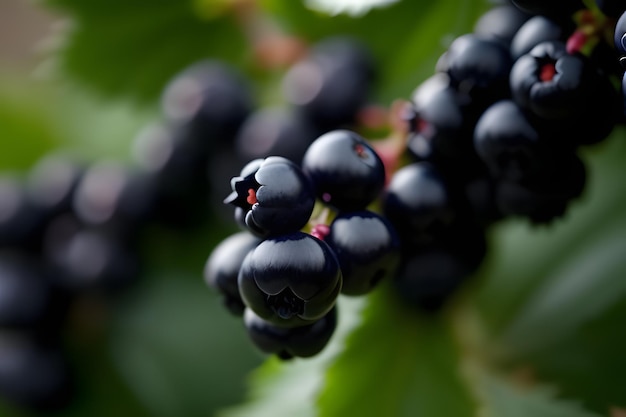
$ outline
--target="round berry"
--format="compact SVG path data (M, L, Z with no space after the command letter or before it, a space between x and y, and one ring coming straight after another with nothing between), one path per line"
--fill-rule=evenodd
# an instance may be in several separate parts
M445 160L453 159L458 170L458 161L467 160L468 154L472 153L468 118L461 99L450 83L449 77L443 73L439 73L432 76L419 85L412 94L413 113L409 119L409 128L408 151L418 160L427 160L445 164Z
M336 305L323 317L307 325L290 328L278 326L262 319L250 309L246 309L244 316L244 323L249 336L253 342L261 351L276 355L282 359L290 359L294 357L313 357L322 351L328 343L334 332L337 324L337 310Z
M420 244L431 241L455 219L455 213L453 208L451 191L447 183L433 164L426 162L417 162L405 166L394 174L386 190L383 201L383 209L385 216L389 219L400 236L403 243L413 243Z
M474 144L478 154L488 167L495 178L517 181L527 180L543 173L542 168L552 164L551 158L553 153L549 147L544 146L540 138L540 134L516 103L510 100L501 100L487 109L476 125L474 136Z
M301 231L290 234L264 240L246 256L239 274L238 283L240 294L245 304L263 319L279 326L290 327L305 325L321 318L334 306L342 285L342 275L336 256L325 242Z
M564 42L573 29L564 26L545 16L538 15L532 17L523 25L519 29L512 40L510 48L512 57L515 60L529 52L537 45L546 41L559 41Z
M354 210L363 209L378 197L385 184L385 168L381 159L365 139L356 133L348 130L334 130L319 137L310 145L303 158L302 167L305 173L312 179L318 198L325 203L340 210Z
M324 239L329 245L337 256L341 268L343 279L342 293L349 295L360 295L368 293L382 280L392 273L396 264L399 254L399 240L391 223L383 217L371 211L346 212L336 217L330 225L329 233Z
M508 48L500 42L481 38L473 34L466 34L455 39L449 47L445 57L447 70L451 80L452 84L460 93L468 95L479 107L505 97L508 93L508 75L512 64Z
M259 238L247 232L239 232L228 237L218 244L211 253L205 265L204 274L204 279L208 286L217 290L223 297L224 303L231 313L238 315L242 315L245 307L240 295L237 281L240 268L246 255L262 241Z
M511 92L515 101L524 108L529 110L538 117L549 120L568 120L586 116L596 106L603 106L606 99L606 95L610 88L603 86L609 81L597 74L596 69L590 61L580 54L573 55L567 53L565 46L562 42L548 41L535 46L529 53L519 58L512 67L510 77Z
M315 194L311 183L299 166L285 158L276 156L272 156L265 159L253 160L244 167L238 177L234 177L231 181L232 193L223 201L236 207L235 218L257 236L264 237L292 232L299 230L306 225L312 213L315 203Z

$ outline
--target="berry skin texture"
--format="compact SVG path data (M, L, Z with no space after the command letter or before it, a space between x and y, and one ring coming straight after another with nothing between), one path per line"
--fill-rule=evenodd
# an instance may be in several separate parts
M466 126L466 118L457 93L450 83L449 77L443 73L437 73L422 83L412 94L412 100L414 115L409 121L409 130L408 149L414 157L420 160L438 160L452 158L456 161L466 159L471 147Z
M226 238L214 248L205 265L204 274L205 281L208 286L218 291L223 297L224 304L231 313L238 316L242 315L245 307L240 295L237 282L238 275L245 256L261 242L259 238L247 232L240 232Z
M260 318L250 309L246 309L244 315L244 324L251 340L262 352L277 354L281 359L290 359L294 357L308 358L316 355L322 351L328 343L334 332L337 324L337 307L335 306L322 318L304 326L289 328L277 326Z
M399 241L393 226L383 217L371 211L354 212L344 213L336 217L331 224L329 233L325 240L337 255L343 276L343 286L341 292L347 295L362 295L368 293L377 286L379 282L393 273L399 256Z
M595 77L589 62L580 55L571 55L566 52L565 46L562 42L548 41L536 46L528 53L518 59L511 70L510 79L511 91L516 102L539 117L550 120L563 120L573 117L584 112L594 101Z
M297 165L286 158L275 156L264 159L253 160L242 169L240 176L234 177L231 181L232 193L223 201L236 207L235 218L254 234L260 237L274 236L299 230L306 225L312 213L315 203L315 195L311 182Z
M516 181L526 180L542 173L542 167L551 163L550 155L542 145L539 132L526 117L516 103L510 100L502 100L489 107L477 123L474 134L474 142L477 153L485 163L495 178Z
M317 197L324 203L337 209L346 211L363 209L377 198L383 189L385 182L385 168L381 159L365 139L356 133L348 130L334 130L323 135L316 139L309 147L303 158L302 167L304 171L313 181Z
M511 60L508 48L498 41L487 40L473 34L467 34L459 37L454 40L446 53L446 71L450 77L453 85L460 92L467 95L481 107L498 99L504 98L508 91L507 84L508 76L511 65Z
M420 245L431 241L444 229L453 222L455 215L453 208L450 191L442 176L433 164L426 162L418 162L407 165L396 172L387 187L383 202L383 212L393 225L399 234L403 244L416 244Z
M512 57L516 60L521 56L529 52L537 45L545 41L559 41L564 42L571 31L567 28L553 20L544 16L538 15L530 18L517 32L511 42L510 48Z
M308 234L301 232L294 233L265 240L246 256L238 277L239 290L244 303L261 318L275 325L286 327L295 327L310 324L326 315L335 304L342 285L342 274L335 255L326 243Z

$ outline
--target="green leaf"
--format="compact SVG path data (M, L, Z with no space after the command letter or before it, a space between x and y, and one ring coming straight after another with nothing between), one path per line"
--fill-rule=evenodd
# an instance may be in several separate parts
M245 377L260 361L261 357L253 351L240 320L230 315L201 279L201 272L195 273L170 265L169 269L155 269L145 277L144 282L136 291L126 295L116 306L113 327L108 338L111 355L118 371L142 405L154 416L163 417L212 415L219 408L235 404L243 398Z
M59 56L59 66L76 79L107 97L130 97L141 102L152 101L158 97L165 84L180 70L192 63L209 57L242 62L244 52L242 35L232 20L225 16L215 16L205 20L194 7L193 2L175 0L95 1L67 0L47 0L46 4L54 8L59 8L70 15L73 19L66 32Z
M2 151L0 155L0 169L7 171L21 171L29 167L42 155L58 146L64 139L54 128L55 122L50 116L45 100L53 97L49 88L45 88L20 77L5 74L0 80L0 147Z
M601 417L601 415L584 410L579 403L558 398L556 390L543 386L535 386L531 388L520 388L500 378L492 376L482 376L477 388L482 401L480 416L487 417Z
M415 310L403 305L387 288L380 288L372 295L364 313L363 322L347 339L345 348L326 372L326 380L319 399L320 416L325 417L352 415L367 416L422 416L427 417L442 416L473 417L474 404L459 374L459 358L455 344L443 320L420 316Z

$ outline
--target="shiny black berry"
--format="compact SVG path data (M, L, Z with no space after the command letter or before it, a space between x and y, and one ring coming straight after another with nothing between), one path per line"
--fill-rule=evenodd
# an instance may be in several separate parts
M324 238L338 258L343 277L342 293L349 295L360 295L368 293L393 272L399 257L399 240L393 227L387 219L371 211L357 211L344 213L336 217L330 225L329 234Z
M529 53L519 58L511 69L510 82L513 97L518 104L544 119L558 119L562 120L580 114L594 102L595 77L592 66L583 56L568 54L564 44L560 42L548 41L535 46Z
M550 146L546 146L541 139L541 134L516 103L510 100L502 100L489 107L478 121L474 133L474 144L477 152L495 178L516 181L527 180L546 173L544 169L551 166L554 152Z
M523 108L527 110L534 116L544 121L544 128L556 133L552 135L556 140L564 139L572 145L595 143L605 138L611 131L617 119L620 107L616 90L607 77L602 74L591 60L581 54L568 54L565 45L559 42L549 41L538 45L517 60L511 71L510 82L513 99Z
M323 135L316 139L309 147L303 158L302 167L304 171L313 181L317 197L323 202L340 210L356 210L363 209L378 197L385 184L385 168L381 159L367 141L357 133L347 130L334 130Z
M333 334L337 324L337 307L335 306L323 317L307 325L296 327L281 327L262 319L250 309L246 309L244 316L244 323L249 336L253 342L261 351L276 355L282 359L290 359L294 357L301 357L305 358L315 356L325 348Z
M454 221L455 213L452 193L446 181L435 166L427 162L418 162L407 165L396 172L387 187L383 200L383 212L395 228L404 244L423 244L431 241Z
M573 29L565 26L545 16L538 15L532 17L523 25L519 29L512 40L510 48L513 59L516 59L529 52L537 45L546 41L557 41L564 42L571 33Z
M245 307L240 295L237 281L240 268L246 255L262 241L255 236L247 232L239 232L228 237L218 244L211 253L205 265L204 272L204 279L208 286L218 291L223 297L223 302L230 312L236 315L242 315Z
M499 99L507 97L508 91L508 76L512 62L508 48L500 42L482 38L473 34L466 34L455 39L449 47L446 53L446 71L450 77L452 84L460 93L468 96L480 107Z
M326 315L335 304L342 285L342 276L337 258L329 246L320 240L302 231L265 240L247 255L241 268L238 279L239 290L244 303L260 317L276 325L290 327L305 325Z
M312 213L315 203L315 194L311 182L298 165L282 157L272 156L265 159L259 159L249 162L242 170L239 176L231 180L232 193L223 201L236 207L235 218L253 233L261 237L274 236L299 230L306 225Z

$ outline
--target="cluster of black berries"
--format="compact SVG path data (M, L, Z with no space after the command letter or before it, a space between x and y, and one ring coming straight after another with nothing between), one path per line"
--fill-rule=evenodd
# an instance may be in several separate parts
M231 182L232 192L224 201L235 206L235 219L247 230L227 238L213 251L206 264L205 277L208 283L224 295L225 303L233 313L243 315L246 328L253 342L263 351L277 354L280 358L309 357L321 351L333 333L336 323L336 301L340 293L351 295L367 294L382 279L393 272L399 253L399 242L392 226L386 219L366 208L379 196L385 184L385 169L381 160L364 138L349 130L338 129L323 134L309 146L300 165L280 156L251 160Z
M75 393L75 373L66 349L67 333L73 330L71 322L90 312L84 305L95 303L105 308L116 296L134 286L142 273L141 244L149 224L176 228L197 226L199 222L208 218L211 168L221 155L216 149L232 145L236 132L252 110L251 94L235 70L224 62L208 61L196 64L174 77L162 94L163 120L142 130L133 143L133 164L110 160L86 162L68 153L46 155L23 177L6 175L0 178L0 397L11 403L41 412L61 409L70 403Z
M603 2L589 10L577 1L546 2L514 0L494 7L478 19L474 32L457 37L438 61L435 74L420 84L413 93L406 118L409 122L408 151L412 162L395 173L387 189L383 207L386 215L401 233L403 256L396 278L400 294L422 306L438 308L446 299L480 264L486 252L485 231L493 223L512 216L525 218L534 224L546 224L565 213L570 202L582 194L586 178L585 166L579 155L579 147L595 144L605 139L622 117L623 105L614 81L621 73L615 51L606 33L613 30L614 20L606 9L616 5Z
M225 201L235 206L235 219L247 230L227 238L213 251L205 267L205 280L222 294L232 313L241 314L252 339L261 350L285 358L314 355L325 346L335 324L336 294L366 295L382 277L390 276L401 297L424 310L437 312L479 266L487 253L487 229L498 221L513 216L527 219L534 224L547 224L566 213L568 205L583 193L587 170L579 155L580 147L600 143L623 118L623 99L615 84L623 75L619 58L626 50L622 42L626 16L616 21L625 8L615 2L600 1L588 8L579 1L542 2L517 0L496 5L479 19L473 32L456 38L437 62L435 74L417 86L403 112L406 128L403 152L384 156L387 180L375 142L368 143L352 130L332 130L310 143L300 163L282 157L278 151L270 158L253 160L231 181L232 193ZM334 102L344 102L339 82L332 101L319 100L330 114L342 114ZM332 208L332 221L319 221L319 206ZM304 86L292 98L306 100L311 91ZM286 79L302 73L313 79L305 64ZM375 206L380 214L366 210Z

